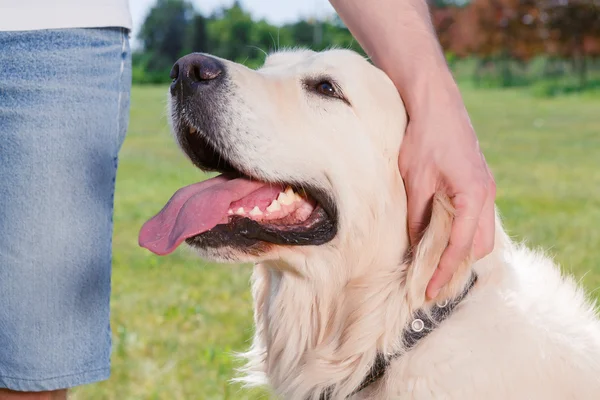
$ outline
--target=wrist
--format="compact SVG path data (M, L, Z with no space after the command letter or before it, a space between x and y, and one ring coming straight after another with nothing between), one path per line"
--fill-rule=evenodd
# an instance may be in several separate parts
M432 40L427 43L422 43L423 47L407 62L407 54L402 54L403 60L395 60L388 55L384 57L373 56L373 61L388 75L395 85L401 96L409 116L413 118L421 117L423 113L429 114L431 109L436 109L439 113L440 109L454 108L462 106L462 99L459 89L447 64L444 56L437 42Z
M405 103L408 113L411 118L419 117L423 112L428 114L431 109L435 109L439 114L440 110L452 109L462 105L462 98L458 87L443 55L440 54L440 59L422 65L418 65L411 73L406 75L409 78L395 83L397 88Z
M426 118L431 118L432 114L439 115L445 111L453 113L460 109L465 109L460 91L448 68L440 70L422 71L410 82L402 86L396 85L404 102L408 114L411 119Z

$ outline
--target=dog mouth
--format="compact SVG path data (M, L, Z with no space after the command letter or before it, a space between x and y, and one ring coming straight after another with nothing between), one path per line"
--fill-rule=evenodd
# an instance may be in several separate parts
M337 231L336 208L331 198L323 191L302 182L266 182L255 177L250 166L236 166L235 160L230 159L211 142L202 131L187 125L180 128L178 137L182 148L194 164L202 170L221 172L218 176L183 188L177 191L159 213L144 224L139 234L139 244L156 254L163 255L171 253L184 241L197 248L218 247L252 248L261 243L280 245L320 245L332 240Z

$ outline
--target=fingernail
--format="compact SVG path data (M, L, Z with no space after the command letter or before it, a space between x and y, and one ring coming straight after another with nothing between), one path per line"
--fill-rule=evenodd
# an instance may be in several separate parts
M435 299L438 295L440 291L440 288L433 288L435 289L431 289L428 291L428 295L430 299Z

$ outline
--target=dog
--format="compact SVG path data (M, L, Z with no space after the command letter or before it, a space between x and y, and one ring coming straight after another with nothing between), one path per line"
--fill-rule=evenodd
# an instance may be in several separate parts
M272 53L258 71L207 54L193 53L179 59L172 69L169 102L170 119L175 140L194 165L203 170L221 172L217 177L180 189L162 210L140 229L139 244L159 255L170 254L184 241L206 259L221 262L255 262L252 278L255 333L241 380L248 385L268 385L273 394L283 399L600 399L600 325L594 306L583 291L546 256L511 241L496 215L494 251L477 262L466 259L436 299L427 299L424 291L448 243L453 217L452 201L442 195L434 196L430 223L418 245L408 246L406 190L398 170L398 156L407 122L403 101L388 76L355 52L340 49L317 52L296 49Z

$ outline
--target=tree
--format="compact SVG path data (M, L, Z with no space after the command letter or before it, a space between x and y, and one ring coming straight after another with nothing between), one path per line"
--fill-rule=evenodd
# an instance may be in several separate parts
M209 39L207 31L207 19L200 14L195 14L190 24L189 43L186 47L192 52L201 52L210 53L211 51L209 47Z
M211 16L207 29L208 34L211 39L211 47L214 54L234 61L243 62L249 55L248 45L250 41L251 32L253 25L252 17L240 7L242 6L236 0L230 8L224 8Z
M294 46L303 47L312 47L314 40L314 25L308 21L304 20L301 20L297 22L289 25L285 25L283 29L290 31L294 44Z
M264 20L260 20L255 23L252 32L250 40L251 45L256 47L268 53L275 50L288 47L292 47L294 44L290 31L270 24Z
M579 76L580 86L585 86L587 78L587 56L596 54L598 37L600 36L600 0L538 0L538 6L541 11L541 36L546 40L546 50L549 54L567 57L572 60L573 65Z
M193 8L189 2L182 0L158 0L156 4L150 11L143 24L138 37L142 43L145 55L146 68L150 71L162 71L169 70L174 62L184 53L186 35L188 31L189 24L194 14Z
M433 6L432 19L443 47L459 57L474 54L480 59L476 73L478 78L484 68L491 67L495 70L499 65L502 86L508 86L513 84L513 75L511 67L515 60L523 65L543 50L543 45L538 33L538 13L535 7L534 0L474 0L464 6L459 7L452 4L457 2L432 0Z

